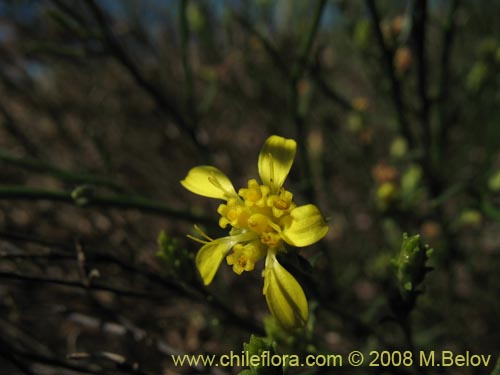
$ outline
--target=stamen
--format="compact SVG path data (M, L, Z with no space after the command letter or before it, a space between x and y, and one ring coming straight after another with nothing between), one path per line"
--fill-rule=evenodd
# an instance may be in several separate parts
M190 239L191 240L195 241L204 245L205 245L211 241L203 241L203 240L189 234L186 237Z
M187 235L187 239L188 238L195 241L196 242L203 244L206 244L210 242L211 241L206 241L199 238L191 235Z
M289 207L289 203L283 199L282 198L278 198L274 203L274 207L278 209L283 210L287 209Z
M201 230L199 226L195 224L194 227L197 232L203 237L209 241L214 241L214 239L210 237L204 232Z
M261 235L261 242L266 245L273 248L278 247L282 242L280 235L278 233L270 232L266 232Z
M194 227L195 231L203 238L199 238L192 235L187 235L188 238L202 244L206 244L210 242L214 241L214 239L208 236L198 225L194 225Z

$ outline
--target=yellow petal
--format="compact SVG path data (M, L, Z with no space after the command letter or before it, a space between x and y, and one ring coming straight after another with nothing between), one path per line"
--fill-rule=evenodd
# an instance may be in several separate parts
M198 252L196 258L196 265L199 271L205 285L209 285L212 281L224 257L234 244L230 237L226 238L222 238L205 244Z
M300 206L292 210L290 214L292 219L281 233L281 237L290 245L298 247L308 246L318 241L325 236L328 231L328 227L318 209L315 205L310 204L308 205Z
M218 169L212 166L198 166L191 169L185 179L181 181L181 184L188 190L196 194L207 197L227 200L232 197L237 197L234 187L228 177Z
M283 185L293 163L296 150L296 142L292 139L286 139L276 135L271 135L266 141L259 154L258 167L260 177L264 185L268 185L274 193Z
M272 314L280 325L287 329L299 328L304 326L308 318L308 303L302 288L295 278L278 263L274 252L270 251L266 260L266 267L264 273L264 293L269 308Z

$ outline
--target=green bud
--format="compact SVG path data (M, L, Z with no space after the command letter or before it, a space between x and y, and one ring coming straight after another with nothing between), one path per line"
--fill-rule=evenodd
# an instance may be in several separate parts
M431 270L426 264L432 254L433 250L426 245L422 245L420 239L420 235L415 235L410 237L405 233L403 236L403 240L399 255L393 260L396 270L397 277L402 296L405 300L418 293L417 289L424 279L426 273Z
M388 202L395 198L395 197L397 193L397 188L393 183L389 182L384 182L377 190L377 198L382 201L387 202Z
M367 47L369 38L370 37L371 25L369 21L367 20L361 20L356 23L354 33L354 41L357 48L363 49Z
M352 112L348 115L347 122L347 126L349 130L350 131L354 133L358 132L363 128L364 124L364 120L362 114L358 112Z
M474 64L467 77L466 84L467 88L472 91L478 91L481 87L487 78L489 74L489 69L486 63L482 61L479 61Z
M202 31L205 25L205 20L204 16L201 11L199 5L193 2L189 2L187 8L187 18L190 28L195 31L198 32Z
M480 211L473 209L467 209L463 211L462 211L455 224L457 228L468 227L478 227L481 225L482 221L482 215Z
M406 195L412 194L417 189L422 177L422 170L420 166L413 164L404 173L401 178L401 186L402 192Z
M397 201L399 193L399 189L394 183L390 182L385 182L378 187L376 191L376 203L379 209L385 210L389 207L395 202Z
M262 358L262 353L267 352L269 353L269 358L275 354L275 346L269 338L265 338L259 337L252 335L249 342L244 344L244 351L248 353L248 358L257 357ZM283 366L263 366L261 360L259 360L257 365L251 362L249 365L250 369L242 371L239 375L283 375Z
M488 186L491 191L495 192L499 192L500 190L500 169L499 169L492 175L490 177L488 181Z
M89 185L82 185L77 187L71 192L71 196L74 201L75 204L79 206L85 206L90 203L90 202L95 195L95 189L93 186Z
M408 150L408 146L407 142L404 138L399 136L399 137L395 138L392 143L390 149L390 153L393 158L398 159L399 159L405 156Z

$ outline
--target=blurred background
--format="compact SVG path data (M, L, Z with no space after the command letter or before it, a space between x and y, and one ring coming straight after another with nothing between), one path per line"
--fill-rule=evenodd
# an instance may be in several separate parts
M448 350L493 356L488 367L416 368L360 368L358 374L490 374L499 354L500 268L500 2L464 0L408 1L166 0L2 0L0 8L0 367L5 374L233 374L242 369L174 366L170 354L222 354L241 351L252 333L275 340L278 353L348 353L352 350ZM257 159L261 145L272 133L298 140L296 160L286 184L298 204L315 203L326 217L331 230L323 241L281 260L301 282L310 301L311 317L304 333L285 333L270 320L262 291L261 268L238 277L223 263L211 287L203 287L192 261L200 245L186 238L196 223L214 238L225 233L218 228L217 202L192 195L179 184L191 167L202 164L214 165L226 173L238 189L257 176ZM401 250L403 233L420 234L419 257L406 257ZM325 368L302 369L302 373L332 373ZM300 373L290 367L285 373Z

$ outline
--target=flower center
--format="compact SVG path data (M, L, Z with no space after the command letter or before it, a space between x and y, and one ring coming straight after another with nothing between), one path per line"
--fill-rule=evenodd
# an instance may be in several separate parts
M290 212L297 206L293 202L293 194L281 187L275 194L271 192L271 188L266 185L260 185L254 178L248 181L248 187L240 189L238 194L242 199L237 197L231 198L224 204L219 205L218 212L221 216L218 223L223 229L229 225L242 233L246 233L250 236L251 240L237 244L233 247L232 252L226 258L228 264L233 266L233 271L238 274L252 270L256 261L263 257L269 248L279 249L282 245L281 231L291 219Z
M221 204L218 208L218 212L221 216L219 224L223 229L230 225L234 228L251 231L259 238L261 243L269 247L279 247L282 242L280 235L284 223L289 220L290 212L297 206L292 202L293 194L281 187L276 194L272 194L269 186L263 185L259 185L255 179L248 180L248 187L240 189L238 193L242 199L234 198L229 199L226 204Z

